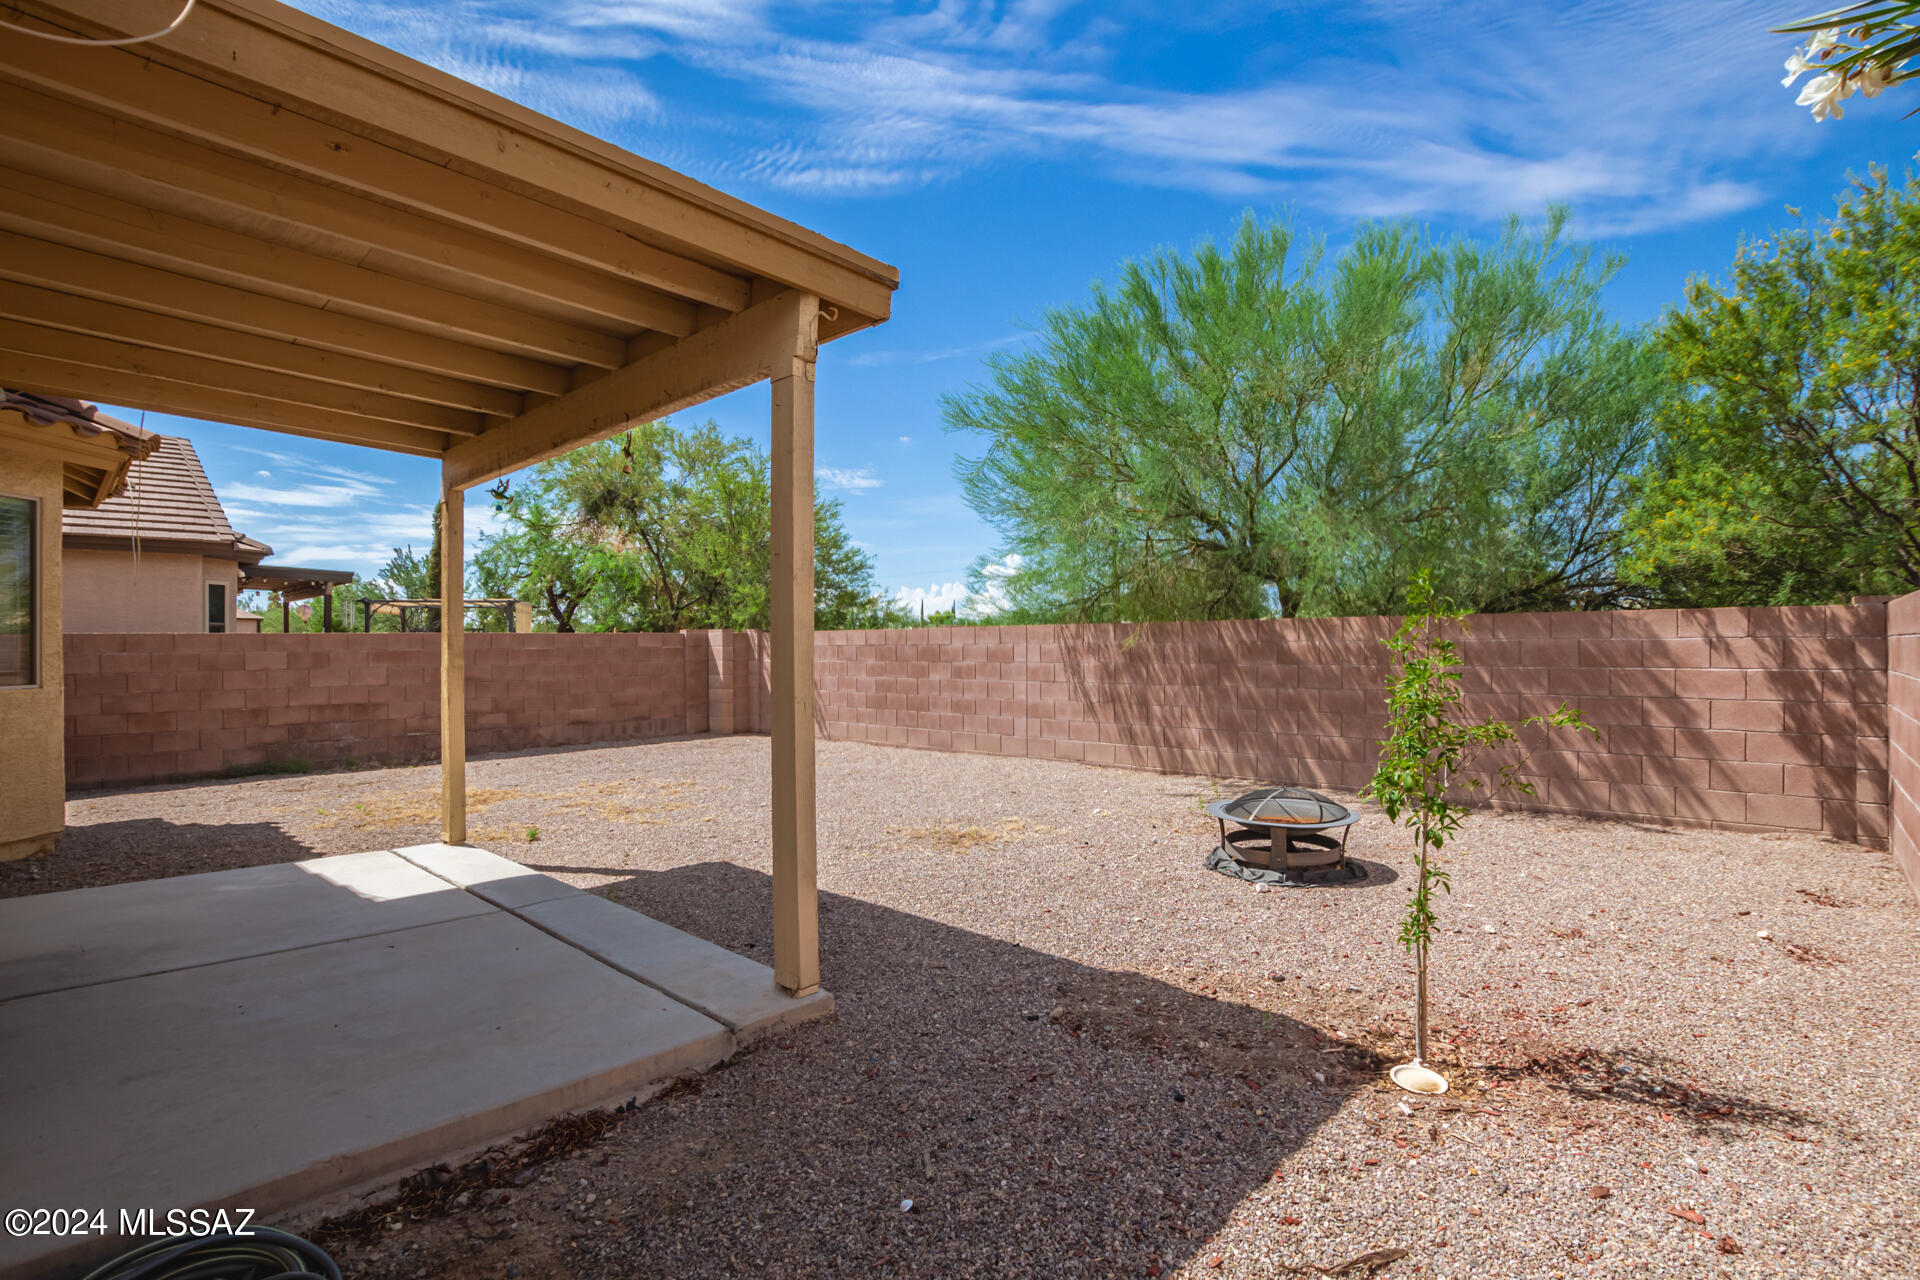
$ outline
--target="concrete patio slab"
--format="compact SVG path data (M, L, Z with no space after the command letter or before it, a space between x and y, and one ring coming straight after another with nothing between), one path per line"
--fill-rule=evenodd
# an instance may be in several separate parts
M389 852L373 852L0 901L0 1000L298 948L486 913L488 904Z
M400 848L394 851L401 857L505 910L513 910L539 902L579 895L583 892L557 879L480 849L435 843Z
M528 906L517 913L524 919L626 973L727 1025L743 1042L779 1028L831 1013L834 998L825 989L795 1000L778 990L768 967L594 895L582 894Z
M14 899L0 906L0 1043L8 1046L0 1125L14 1158L0 1163L0 1201L11 1207L103 1207L117 1226L119 1209L221 1207L273 1214L497 1140L563 1112L639 1092L726 1059L746 1035L831 1009L830 996L794 1002L776 994L768 968L479 850L409 850L436 870L387 852ZM114 1236L0 1238L0 1280L61 1274L133 1243ZM480 897L482 887L522 906L507 911Z

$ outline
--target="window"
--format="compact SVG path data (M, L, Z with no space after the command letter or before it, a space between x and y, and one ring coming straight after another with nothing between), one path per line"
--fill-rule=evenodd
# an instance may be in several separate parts
M0 687L31 686L37 684L38 632L38 562L37 529L38 503L31 499L0 495Z
M227 588L225 584L209 583L207 587L207 604L208 610L207 627L208 633L224 633L228 630L227 621Z

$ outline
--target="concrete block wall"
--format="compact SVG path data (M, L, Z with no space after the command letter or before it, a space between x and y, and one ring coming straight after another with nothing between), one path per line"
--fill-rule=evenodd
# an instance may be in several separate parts
M437 758L439 743L438 638L435 634L314 635L72 634L64 637L67 777L70 786L133 784L209 775L271 761L303 760L317 766L341 761L406 762ZM705 633L570 635L472 633L467 637L469 750L474 753L705 732L708 719Z
M1888 754L1892 852L1912 885L1920 892L1920 592L1894 600L1888 607L1888 641L1889 647L1887 709L1888 720L1886 748Z
M1470 712L1516 719L1569 703L1585 710L1601 736L1535 735L1521 772L1536 792L1507 802L1579 815L1747 830L1801 830L1894 849L1920 887L1920 592L1887 605L1489 616L1472 619L1461 645ZM1382 690L1392 618L1145 625L947 628L817 633L815 727L820 736L938 750L974 751L1357 789L1370 774L1383 725ZM438 640L435 635L98 635L65 637L68 781L74 785L126 784L206 775L276 759L402 761L432 759L438 752ZM770 729L769 640L765 634L703 631L674 634L473 634L468 637L469 746L474 752Z
M1833 607L1485 616L1471 620L1462 647L1470 712L1516 719L1569 703L1583 709L1601 734L1537 736L1522 772L1537 794L1507 801L1557 812L1734 829L1815 831L1883 847L1888 837L1886 736L1887 628L1884 604ZM1210 773L1356 789L1369 777L1384 724L1381 702L1391 618L1187 624L933 629L830 633L817 635L817 725L824 736L923 748L1037 756L1177 772Z

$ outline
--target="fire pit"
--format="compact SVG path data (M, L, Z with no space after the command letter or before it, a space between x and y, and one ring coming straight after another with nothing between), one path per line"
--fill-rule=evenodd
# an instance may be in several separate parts
M1344 871L1352 880L1365 877L1365 867L1346 859L1347 830L1359 820L1349 809L1325 796L1298 787L1276 786L1257 789L1230 800L1209 803L1206 811L1220 823L1221 842L1209 859L1209 865L1226 872L1250 879L1282 884L1300 883L1290 873ZM1339 831L1337 840L1327 833Z

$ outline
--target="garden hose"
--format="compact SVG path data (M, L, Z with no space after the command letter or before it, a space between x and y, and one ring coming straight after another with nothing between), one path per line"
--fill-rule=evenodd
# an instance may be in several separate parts
M202 1236L178 1236L146 1242L88 1273L83 1280L343 1280L338 1266L318 1246L285 1232L261 1226L244 1235L225 1233Z

